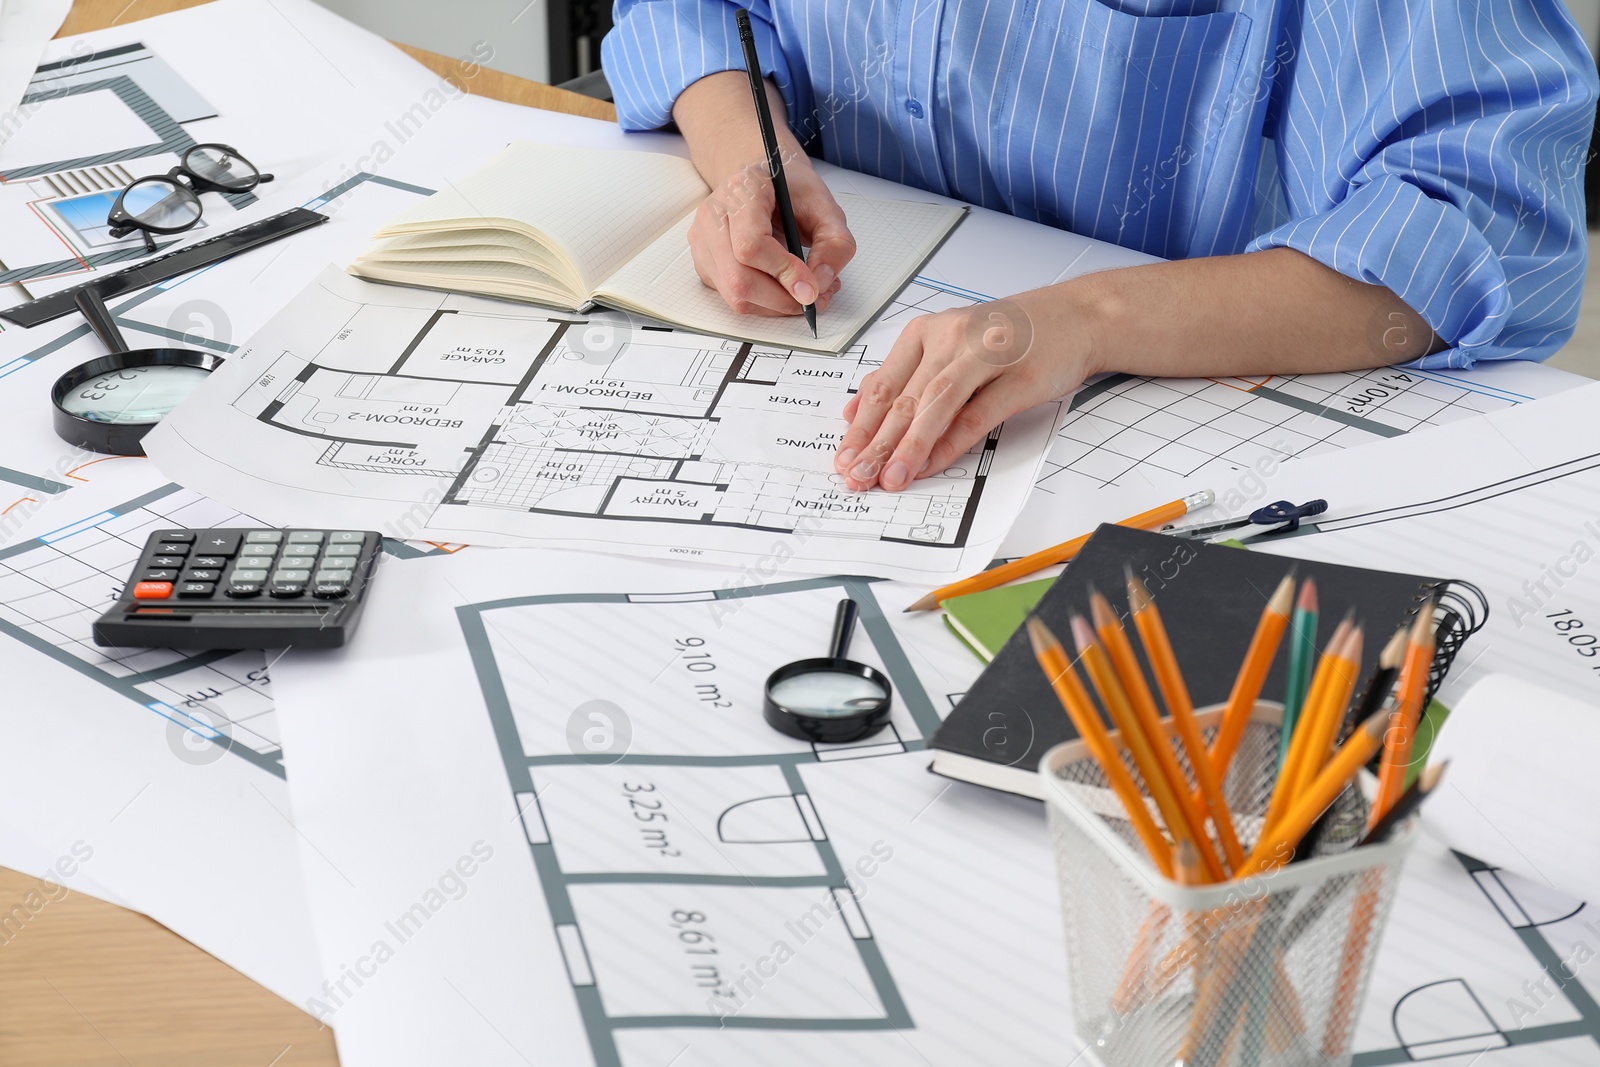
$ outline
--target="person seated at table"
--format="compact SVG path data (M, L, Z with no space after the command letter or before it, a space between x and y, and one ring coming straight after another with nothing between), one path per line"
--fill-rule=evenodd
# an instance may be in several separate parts
M1423 368L1470 367L1483 360L1547 358L1573 333L1587 263L1582 177L1596 110L1596 66L1560 0L756 0L748 2L808 263L788 254L781 236L730 0L618 0L602 58L625 130L679 129L711 191L688 232L699 277L742 313L791 316L839 291L855 247L846 219L807 155L1171 260L1085 275L996 302L914 318L843 411L849 423L833 464L851 488L899 490L945 467L1011 414L1069 392L1098 372L1190 377L1356 370L1409 361Z

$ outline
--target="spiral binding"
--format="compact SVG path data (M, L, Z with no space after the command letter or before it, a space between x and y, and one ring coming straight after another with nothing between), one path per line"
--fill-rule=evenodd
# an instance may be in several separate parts
M1476 584L1462 580L1454 579L1438 583L1428 583L1434 591L1439 614L1436 624L1435 653L1430 669L1424 701L1425 708L1433 699L1466 640L1483 628L1489 618L1490 606L1485 594ZM1418 598L1417 603L1427 600L1425 596Z

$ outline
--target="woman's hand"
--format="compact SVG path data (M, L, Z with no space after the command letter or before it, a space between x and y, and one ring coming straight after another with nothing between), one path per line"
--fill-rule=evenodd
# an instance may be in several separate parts
M1069 293L1058 287L994 302L922 316L908 323L881 367L866 376L843 412L850 425L841 442L833 465L851 490L862 491L877 485L892 492L904 489L918 478L941 471L985 437L993 427L1018 412L1073 391L1092 371L1088 361L1092 346L1082 318L1072 313Z
M803 305L814 303L821 312L839 288L839 274L855 253L855 244L841 207L803 154L785 158L785 172L800 238L811 250L806 261L787 252L773 186L764 160L745 165L728 176L700 206L687 234L697 272L704 285L717 290L734 312L775 316L800 315Z
M770 82L765 83L800 239L810 250L807 262L788 253L746 73L724 70L707 76L686 87L674 105L673 115L690 148L695 165L712 191L692 220L688 238L701 282L717 290L735 312L776 316L800 314L804 304L815 303L821 311L839 288L839 276L855 252L855 243L841 208L786 124L784 99Z

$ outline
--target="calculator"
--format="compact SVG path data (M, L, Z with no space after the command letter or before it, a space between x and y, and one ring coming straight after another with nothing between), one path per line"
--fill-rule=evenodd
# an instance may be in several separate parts
M161 529L151 534L115 605L92 625L95 644L108 647L170 647L186 649L333 648L342 646L359 618L381 546L382 535L373 531L310 529L231 529Z

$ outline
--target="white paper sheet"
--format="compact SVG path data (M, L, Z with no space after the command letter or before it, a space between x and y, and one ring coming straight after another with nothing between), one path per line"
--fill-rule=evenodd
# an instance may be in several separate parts
M19 901L27 915L0 913L0 945L9 937L18 936L25 925L40 914L45 906L60 900L68 892L78 892L124 907L126 903L91 877L95 855L94 847L83 839L72 841L65 853L54 853L37 843L31 834L9 823L0 824L0 865L37 880L33 887L39 895Z
M1091 383L1071 399L1071 410L1056 433L1036 489L1000 551L1005 558L1025 555L1083 533L1104 521L1117 521L1204 487L1217 492L1216 517L1238 517L1279 497L1264 495L1264 485L1284 464L1332 452L1381 443L1391 437L1426 430L1584 385L1588 379L1536 363L1508 361L1483 365L1471 371L1417 371L1394 367L1362 372L1218 379L1154 380L1116 374Z
M0 7L0 145L4 145L18 126L16 110L22 99L32 72L48 42L59 30L71 6L71 0L6 0Z
M1593 772L1593 761L1600 748L1600 702L1581 703L1525 680L1492 674L1473 685L1452 710L1430 752L1430 763L1451 760L1445 781L1426 809L1427 820L1456 848L1582 899L1600 899L1600 838L1589 831L1587 814L1600 810L1600 784Z
M1600 396L1600 384L1589 384L1562 394L1344 454L1322 456L1287 464L1267 485L1265 499L1325 497L1332 504L1328 514L1291 537L1255 541L1254 550L1468 581L1482 589L1490 608L1486 627L1466 644L1440 693L1448 705L1484 673L1504 673L1528 679L1588 704L1600 693L1600 675L1584 635L1600 631L1600 569L1592 561L1600 549L1600 458L1589 430Z

